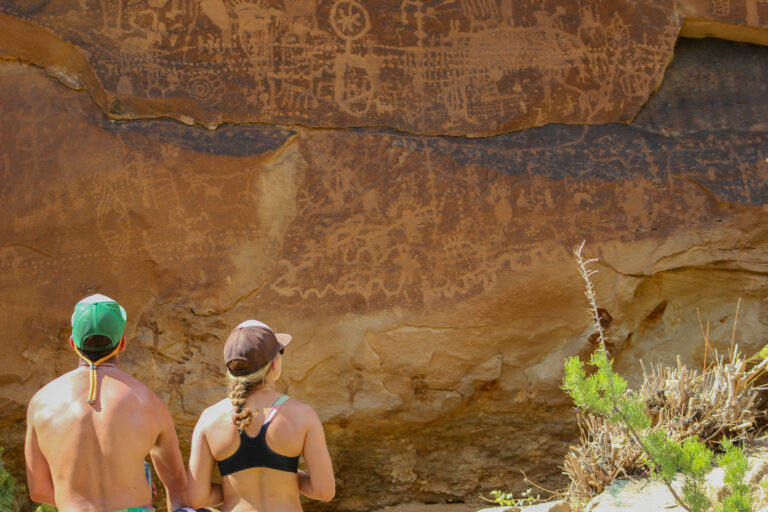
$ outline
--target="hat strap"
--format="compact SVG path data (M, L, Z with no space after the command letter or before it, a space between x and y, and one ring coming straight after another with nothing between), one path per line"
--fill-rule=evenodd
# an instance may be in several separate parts
M81 359L89 365L90 380L89 385L88 403L93 405L96 401L96 395L98 387L97 373L96 372L97 366L114 356L118 352L121 344L119 342L112 352L105 356L94 362L84 356L78 347L74 347L77 354Z

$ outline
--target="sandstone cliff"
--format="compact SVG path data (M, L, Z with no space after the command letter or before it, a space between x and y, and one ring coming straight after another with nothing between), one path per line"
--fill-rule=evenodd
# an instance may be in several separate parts
M256 317L296 338L286 354L285 391L313 405L325 423L339 484L335 502L315 509L367 510L403 501L469 500L481 490L519 485L519 469L548 486L563 483L557 467L576 432L575 417L559 387L564 356L591 351L582 285L570 251L586 238L587 251L601 260L597 284L619 370L636 376L637 360L660 361L678 354L693 365L702 357L697 308L716 346L729 344L736 302L741 297L738 340L749 351L768 338L768 132L768 50L758 45L710 40L677 40L679 32L765 44L768 4L751 0L660 2L427 2L151 0L140 2L78 0L0 2L0 163L2 214L0 225L0 326L6 338L0 345L0 437L9 464L21 478L25 404L39 386L76 364L67 344L71 306L94 290L117 298L127 308L129 348L120 362L169 402L185 449L198 413L224 393L220 346L233 324Z

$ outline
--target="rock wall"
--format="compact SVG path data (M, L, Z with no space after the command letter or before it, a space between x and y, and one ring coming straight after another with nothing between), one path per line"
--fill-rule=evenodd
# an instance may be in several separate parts
M720 36L762 43L768 16L764 2L613 2L325 2L237 2L179 0L132 2L9 1L0 4L0 168L3 215L0 224L0 327L6 336L0 347L0 440L15 475L23 477L24 406L38 387L77 364L67 344L71 308L78 299L96 290L118 299L129 311L128 348L120 362L164 397L175 417L184 450L199 412L224 394L221 346L232 325L253 316L296 336L286 355L285 391L312 404L325 422L338 479L338 494L332 505L309 505L316 510L366 510L404 501L472 500L480 491L521 486L519 469L546 486L564 483L557 467L577 432L574 415L560 387L563 357L592 350L583 292L571 250L587 239L587 254L601 258L596 282L618 367L636 381L639 361L701 363L700 316L720 350L730 344L738 299L737 341L750 351L761 347L768 333L768 131L768 50L760 46L711 40L677 40L678 31L706 22Z

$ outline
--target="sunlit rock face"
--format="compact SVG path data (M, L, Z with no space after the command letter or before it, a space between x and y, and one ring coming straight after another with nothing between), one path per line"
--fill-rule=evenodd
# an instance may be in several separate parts
M713 41L674 40L686 13L660 2L635 12L621 2L551 2L505 7L505 2L384 3L380 9L363 2L252 3L153 1L142 3L81 2L3 3L0 73L0 200L0 324L6 340L0 344L0 440L15 476L23 477L24 408L36 388L77 364L68 344L70 311L77 299L96 291L112 296L128 309L128 347L120 363L162 395L174 415L184 451L201 409L224 395L221 347L230 329L245 318L257 318L296 337L286 353L283 390L315 407L325 424L339 484L335 502L312 509L365 510L406 501L473 500L481 490L521 487L520 468L534 481L554 488L564 483L558 465L577 432L572 406L559 388L564 357L593 350L583 290L572 252L585 239L587 256L599 258L595 282L617 366L637 386L639 361L702 365L702 328L721 353L734 341L747 350L758 350L768 334L768 208L768 51L761 46ZM362 19L365 33L355 39L352 31ZM767 17L758 4L756 31Z

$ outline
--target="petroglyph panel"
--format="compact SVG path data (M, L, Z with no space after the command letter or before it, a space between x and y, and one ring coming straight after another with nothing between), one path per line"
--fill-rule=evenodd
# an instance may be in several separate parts
M134 275L150 274L165 296L200 295L206 312L224 309L255 290L276 304L313 310L385 310L396 304L424 308L477 295L498 287L508 273L539 260L563 256L539 249L557 239L563 251L591 232L605 233L625 243L670 233L679 226L705 224L719 214L718 201L759 207L768 193L765 131L752 124L748 132L700 132L674 138L663 135L662 117L654 117L653 132L630 126L578 127L552 126L485 139L462 139L394 135L379 131L288 131L278 128L232 127L215 132L159 121L138 124L106 122L79 92L82 102L64 101L69 91L56 87L41 75L15 86L28 71L6 64L2 90L10 106L2 112L2 135L9 147L0 163L0 173L9 185L1 193L6 212L2 235L7 244L0 253L0 279L9 285L30 278L46 283L102 265L124 262ZM136 261L150 262L145 270L134 270ZM751 70L755 77L765 73L764 65ZM669 115L668 126L677 123L676 115ZM738 110L722 115L736 120ZM226 288L210 295L223 282ZM716 71L708 80L719 81Z
M6 341L0 344L0 442L16 478L23 478L23 406L37 387L77 363L66 342L72 302L96 289L117 297L129 311L129 346L120 363L159 392L172 411L185 450L198 412L225 393L219 352L229 327L255 314L297 335L286 356L284 383L289 393L312 404L326 423L340 484L333 510L353 510L421 499L461 499L504 486L519 474L514 464L539 465L529 473L542 483L560 475L558 452L577 434L570 409L561 414L564 396L558 386L563 357L584 349L587 327L581 285L570 250L585 237L603 262L597 284L623 334L635 333L625 362L660 347L670 350L699 332L694 312L706 297L701 316L728 331L731 300L743 295L739 341L759 348L766 338L763 316L767 253L768 135L759 118L743 115L742 104L765 108L758 88L736 88L747 75L762 84L768 70L767 48L713 47L707 43L682 66L672 65L668 92L663 86L640 125L575 126L555 125L482 139L406 135L383 129L321 130L272 126L225 126L213 131L169 121L110 122L86 93L65 87L39 69L7 60L0 62L0 181L0 304L0 327ZM661 321L649 346L635 327L663 298L676 317ZM689 120L694 109L680 97L687 89L707 96L716 131ZM355 18L356 11L339 7L347 19L362 19L372 32L379 18ZM480 425L488 435L464 442ZM355 25L341 24L337 30L349 35ZM522 438L525 450L505 440ZM671 326L686 318L690 329ZM367 454L362 472L356 460ZM724 62L739 63L738 74ZM383 491L382 478L394 484Z
M131 97L171 101L174 97L192 98L223 121L336 126L387 126L417 133L486 135L553 123L583 124L630 121L660 82L679 30L682 16L674 10L674 1L638 2L627 0L569 2L562 0L497 1L493 0L325 0L190 0L134 1L80 0L76 2L38 2L33 10L22 3L4 3L0 10L44 26L87 52L88 61L109 93L121 96L118 109L122 118L131 117ZM195 121L187 111L169 114L187 122Z
M444 301L464 298L494 289L504 274L537 261L559 260L589 232L615 233L616 239L629 243L648 237L665 236L681 226L705 225L721 214L717 200L760 206L768 194L768 136L765 132L748 135L711 134L671 139L628 127L546 127L524 134L510 134L487 141L468 142L372 134L312 137L304 143L316 167L307 172L321 179L306 183L297 196L298 221L287 234L287 247L270 288L281 297L291 297L308 307L331 308L336 302L361 311L381 304L431 308ZM559 250L549 254L537 249L556 239ZM336 166L336 173L322 175L321 168Z

